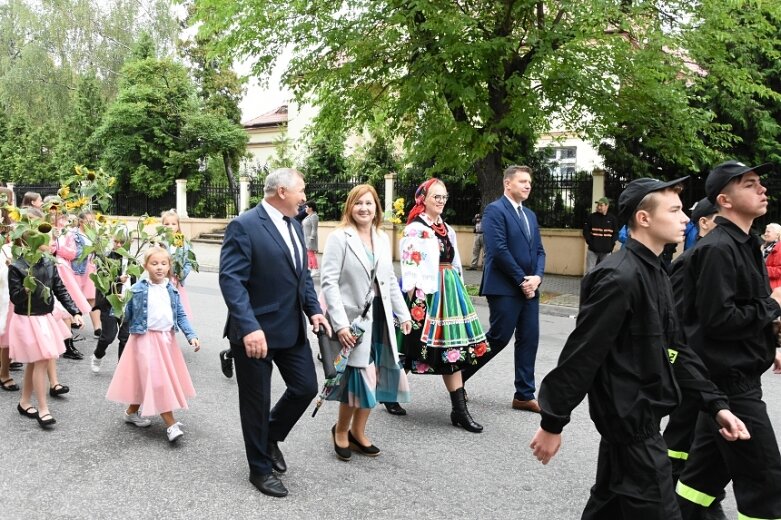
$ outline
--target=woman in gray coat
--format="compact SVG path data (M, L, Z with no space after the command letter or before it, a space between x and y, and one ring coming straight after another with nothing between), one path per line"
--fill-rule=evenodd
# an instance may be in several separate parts
M407 335L411 329L411 319L393 270L391 245L387 235L381 231L382 217L378 195L372 186L363 184L352 188L346 201L341 222L328 238L322 259L321 288L332 328L342 346L352 348L340 386L327 399L340 401L338 420L332 431L335 452L340 459L349 460L352 450L364 455L375 456L381 451L367 437L365 427L372 408L379 402L409 402L409 389L406 374L399 366L393 315L395 313L402 332ZM350 326L357 322L366 333L357 338ZM360 318L367 305L371 305L364 319Z
M316 276L319 268L316 254L318 250L318 233L319 219L315 202L307 202L305 209L307 215L302 222L303 230L307 249L308 267L312 272L311 275Z

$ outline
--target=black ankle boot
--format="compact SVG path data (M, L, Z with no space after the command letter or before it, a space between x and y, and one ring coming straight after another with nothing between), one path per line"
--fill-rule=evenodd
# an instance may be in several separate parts
M83 359L83 354L75 348L73 338L68 338L64 340L66 352L62 356L69 359L79 360Z
M482 432L483 428L482 426L474 421L469 412L466 405L464 388L463 387L449 393L452 404L451 421L454 426L460 426L470 432L477 433Z

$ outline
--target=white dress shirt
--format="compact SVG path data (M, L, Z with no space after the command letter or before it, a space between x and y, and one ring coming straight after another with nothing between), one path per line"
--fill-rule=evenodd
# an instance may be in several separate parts
M276 227L288 248L294 265L296 265L293 245L291 241L287 223L284 219L284 215L270 204L269 205L264 199L261 204L266 211L275 227ZM295 229L293 229L293 236L296 242L300 257L300 265L305 267L304 254L305 250L299 239ZM293 226L292 221L290 226Z

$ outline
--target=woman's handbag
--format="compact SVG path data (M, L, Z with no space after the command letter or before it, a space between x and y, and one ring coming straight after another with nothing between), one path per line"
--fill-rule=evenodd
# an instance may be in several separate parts
M334 330L331 337L326 333L324 325L317 331L319 351L320 353L319 358L323 365L324 379L331 379L336 376L336 372L334 363L342 348L342 346L335 331ZM350 325L351 332L358 342L360 340L364 330L358 323L366 318L371 307L374 295L373 286L375 282L377 269L376 266L372 271L370 287L365 298L365 303L363 311L359 317ZM347 253L347 248L345 244L345 256ZM341 267L344 268L344 259Z

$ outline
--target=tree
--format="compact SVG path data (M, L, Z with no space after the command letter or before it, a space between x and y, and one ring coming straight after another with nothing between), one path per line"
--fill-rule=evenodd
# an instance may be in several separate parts
M244 80L231 70L230 62L207 56L208 40L197 36L181 43L182 53L189 63L200 101L211 120L204 125L209 131L208 139L203 139L208 145L207 155L215 155L221 158L225 174L231 189L235 190L237 186L236 178L233 172L238 168L242 157L246 152L247 134L240 125L241 115L239 104L244 94Z
M185 178L198 171L200 158L196 127L201 127L200 122L194 124L192 116L199 117L199 108L192 83L185 67L168 58L147 57L129 63L123 67L120 88L116 101L109 106L101 125L95 132L94 140L103 144L102 162L105 169L110 173L117 176L119 186L125 187L129 185L138 192L145 192L152 196L159 196L172 186L176 178Z
M93 135L101 123L106 107L106 103L102 96L100 82L93 72L81 77L78 83L71 111L66 120L57 151L57 161L60 165L60 175L71 174L74 165L88 165L92 167L96 166L99 162L102 150L102 144L93 139Z
M616 117L618 123L607 136L613 139L600 146L607 169L626 178L648 176L674 178L691 174L705 175L713 165L729 157L754 164L772 161L781 166L781 152L778 143L781 132L781 68L777 59L781 52L781 38L777 29L781 20L781 5L774 3L703 0L682 36L679 54L685 58L676 69L657 70L657 74L665 74L659 90L642 83L628 85L621 90L617 107L634 107L633 111L624 110L626 117ZM670 96L668 90L677 90L685 95Z
M346 170L345 149L344 145L345 137L341 133L326 135L316 122L310 131L307 155L303 162L303 168L308 181L336 182L342 179Z
M703 71L691 92L691 104L712 111L717 122L729 129L730 139L710 141L711 146L719 151L723 157L735 158L750 164L758 164L770 161L781 166L781 68L781 34L778 29L781 24L781 4L774 2L723 2L703 0L687 40L693 60Z
M301 101L312 101L321 107L320 117L331 129L362 128L378 109L387 114L392 133L415 145L407 154L435 158L429 172L475 170L485 202L501 193L501 171L508 162L522 162L532 153L539 134L549 128L554 117L587 134L598 135L608 124L620 86L638 76L652 82L643 69L630 66L638 49L647 48L660 61L664 59L663 43L670 38L661 21L665 13L691 4L683 1L617 2L613 0L544 0L525 2L405 0L324 2L293 0L264 0L225 2L218 0L196 0L196 16L202 34L222 34L215 51L253 58L255 74L266 76L285 49L292 48L293 54L284 79Z

